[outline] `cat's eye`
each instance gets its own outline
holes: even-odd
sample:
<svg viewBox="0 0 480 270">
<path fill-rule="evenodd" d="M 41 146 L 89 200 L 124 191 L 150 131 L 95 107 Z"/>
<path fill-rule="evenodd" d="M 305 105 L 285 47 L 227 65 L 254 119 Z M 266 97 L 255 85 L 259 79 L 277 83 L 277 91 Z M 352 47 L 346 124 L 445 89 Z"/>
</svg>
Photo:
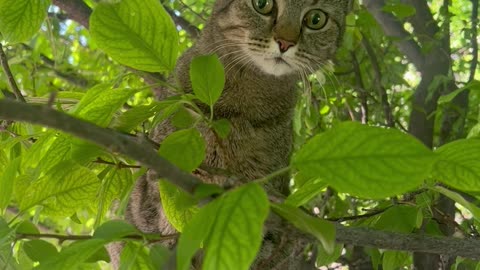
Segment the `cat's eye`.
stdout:
<svg viewBox="0 0 480 270">
<path fill-rule="evenodd" d="M 260 13 L 260 14 L 265 15 L 269 14 L 273 10 L 274 2 L 273 0 L 252 0 L 252 4 L 255 10 Z"/>
<path fill-rule="evenodd" d="M 304 20 L 304 25 L 313 30 L 319 30 L 325 27 L 328 21 L 328 16 L 326 13 L 319 9 L 313 9 L 315 10 L 311 10 L 305 15 Z"/>
</svg>

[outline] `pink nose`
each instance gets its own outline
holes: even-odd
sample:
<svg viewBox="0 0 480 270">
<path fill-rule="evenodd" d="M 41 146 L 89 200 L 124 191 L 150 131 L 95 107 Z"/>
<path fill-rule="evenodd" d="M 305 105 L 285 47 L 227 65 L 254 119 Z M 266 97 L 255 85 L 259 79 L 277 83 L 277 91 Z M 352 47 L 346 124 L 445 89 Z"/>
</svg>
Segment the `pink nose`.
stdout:
<svg viewBox="0 0 480 270">
<path fill-rule="evenodd" d="M 289 41 L 277 38 L 274 40 L 278 43 L 281 54 L 282 53 L 286 52 L 289 48 L 294 46 L 297 43 Z"/>
</svg>

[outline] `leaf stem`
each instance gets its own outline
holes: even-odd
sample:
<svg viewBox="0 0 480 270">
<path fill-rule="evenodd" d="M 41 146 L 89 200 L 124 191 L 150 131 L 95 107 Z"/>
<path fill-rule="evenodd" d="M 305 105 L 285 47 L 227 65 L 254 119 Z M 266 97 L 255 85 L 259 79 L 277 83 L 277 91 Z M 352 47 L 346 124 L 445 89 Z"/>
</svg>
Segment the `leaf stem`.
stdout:
<svg viewBox="0 0 480 270">
<path fill-rule="evenodd" d="M 253 182 L 261 184 L 265 183 L 279 176 L 281 176 L 290 172 L 291 168 L 290 166 L 283 168 L 274 172 L 270 174 L 265 176 L 265 177 L 254 180 Z"/>
<path fill-rule="evenodd" d="M 9 86 L 15 95 L 18 100 L 24 103 L 27 102 L 21 93 L 21 92 L 19 88 L 11 71 L 10 67 L 8 63 L 8 59 L 6 55 L 2 45 L 0 41 L 0 63 L 5 74 L 6 75 Z"/>
</svg>

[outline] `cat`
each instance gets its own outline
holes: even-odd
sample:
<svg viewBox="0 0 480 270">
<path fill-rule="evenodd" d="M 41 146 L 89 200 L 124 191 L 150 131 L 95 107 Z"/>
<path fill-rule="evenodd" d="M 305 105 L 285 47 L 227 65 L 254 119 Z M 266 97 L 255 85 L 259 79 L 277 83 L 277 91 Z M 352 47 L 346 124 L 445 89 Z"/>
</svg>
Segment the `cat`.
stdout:
<svg viewBox="0 0 480 270">
<path fill-rule="evenodd" d="M 189 80 L 189 68 L 192 58 L 201 55 L 216 54 L 224 65 L 226 82 L 222 96 L 214 106 L 214 119 L 226 118 L 231 124 L 231 131 L 226 139 L 219 139 L 209 128 L 203 128 L 201 132 L 207 144 L 207 154 L 204 162 L 207 166 L 223 169 L 243 179 L 251 180 L 260 178 L 275 171 L 288 166 L 293 142 L 292 116 L 297 99 L 297 81 L 327 64 L 333 57 L 340 44 L 345 28 L 345 18 L 349 8 L 349 0 L 217 0 L 210 17 L 196 43 L 179 58 L 175 71 L 180 87 L 187 92 L 191 92 L 191 84 Z M 150 171 L 138 180 L 132 194 L 126 212 L 126 219 L 144 232 L 167 234 L 175 233 L 174 229 L 168 222 L 162 210 L 158 189 L 158 180 L 154 173 Z M 304 243 L 297 243 L 293 237 L 282 235 L 280 230 L 267 228 L 261 252 L 251 269 L 301 269 L 305 265 L 303 257 Z M 289 177 L 284 175 L 270 182 L 267 186 L 267 190 L 287 195 L 289 191 Z M 160 142 L 174 129 L 167 123 L 161 123 L 152 134 L 152 140 Z M 226 182 L 226 177 L 210 176 L 198 170 L 197 175 L 205 181 L 222 185 Z M 118 265 L 118 256 L 111 259 Z M 205 113 L 209 113 L 209 108 L 205 107 Z"/>
</svg>

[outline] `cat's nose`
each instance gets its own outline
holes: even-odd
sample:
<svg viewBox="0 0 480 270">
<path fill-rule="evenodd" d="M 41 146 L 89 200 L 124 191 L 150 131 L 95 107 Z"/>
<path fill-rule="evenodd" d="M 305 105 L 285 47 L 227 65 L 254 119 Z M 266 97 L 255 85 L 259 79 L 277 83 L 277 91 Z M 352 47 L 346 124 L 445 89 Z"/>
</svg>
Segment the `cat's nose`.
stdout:
<svg viewBox="0 0 480 270">
<path fill-rule="evenodd" d="M 290 41 L 278 38 L 275 38 L 275 40 L 278 44 L 281 53 L 287 52 L 286 51 L 290 48 L 292 47 L 297 43 Z"/>
</svg>

